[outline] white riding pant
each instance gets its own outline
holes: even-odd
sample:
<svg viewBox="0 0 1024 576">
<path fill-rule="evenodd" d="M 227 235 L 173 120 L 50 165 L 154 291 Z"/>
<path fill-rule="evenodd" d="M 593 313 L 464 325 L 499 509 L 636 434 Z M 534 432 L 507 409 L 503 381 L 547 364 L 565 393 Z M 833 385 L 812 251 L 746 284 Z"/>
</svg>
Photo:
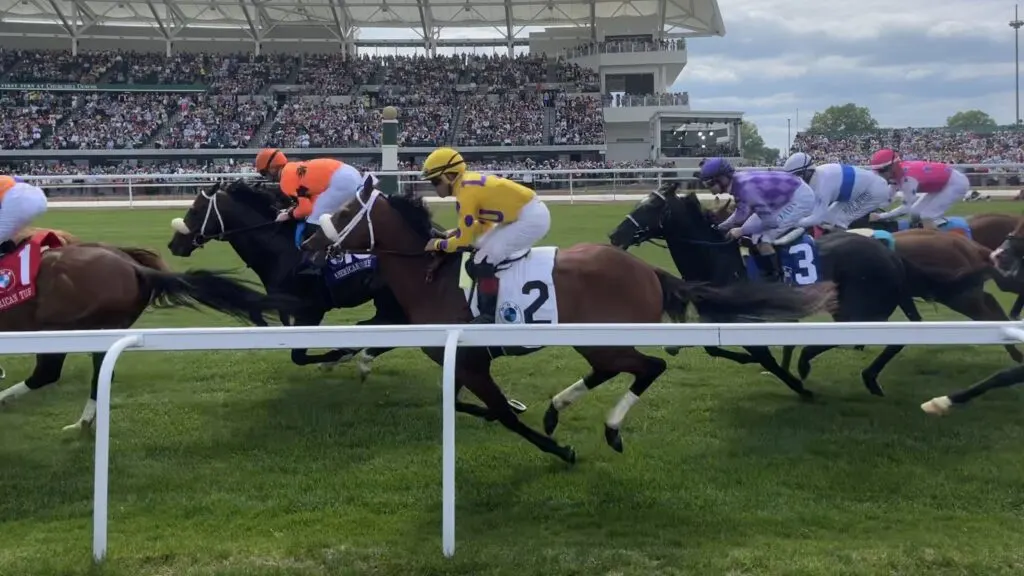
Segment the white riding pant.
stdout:
<svg viewBox="0 0 1024 576">
<path fill-rule="evenodd" d="M 550 228 L 550 214 L 548 208 L 539 198 L 536 197 L 522 207 L 518 217 L 515 221 L 505 224 L 499 224 L 479 237 L 475 242 L 477 249 L 474 256 L 474 263 L 478 264 L 486 260 L 491 264 L 496 265 L 518 251 L 531 248 L 547 234 Z"/>
<path fill-rule="evenodd" d="M 13 239 L 17 232 L 29 224 L 37 217 L 46 212 L 47 208 L 47 199 L 42 189 L 27 183 L 17 183 L 0 198 L 0 242 Z"/>
<path fill-rule="evenodd" d="M 889 184 L 883 181 L 879 181 L 851 198 L 848 202 L 837 202 L 830 208 L 820 224 L 829 224 L 838 228 L 847 229 L 851 223 L 880 208 L 887 206 L 891 201 L 891 190 Z"/>
<path fill-rule="evenodd" d="M 932 193 L 924 193 L 918 192 L 919 200 L 909 207 L 909 213 L 923 220 L 935 220 L 941 218 L 951 206 L 965 197 L 970 188 L 970 183 L 967 177 L 959 171 L 954 171 L 951 175 L 949 181 L 941 191 Z"/>
<path fill-rule="evenodd" d="M 339 168 L 332 174 L 328 188 L 317 197 L 313 204 L 312 213 L 306 218 L 306 222 L 310 224 L 319 225 L 319 219 L 321 215 L 335 213 L 361 191 L 363 184 L 363 179 L 358 169 L 346 164 Z"/>
<path fill-rule="evenodd" d="M 790 202 L 780 208 L 775 217 L 775 226 L 753 235 L 751 240 L 756 243 L 771 243 L 787 232 L 798 226 L 801 221 L 812 214 L 817 202 L 817 196 L 809 186 L 805 184 L 796 189 Z M 760 222 L 760 217 L 754 213 L 748 221 Z"/>
</svg>

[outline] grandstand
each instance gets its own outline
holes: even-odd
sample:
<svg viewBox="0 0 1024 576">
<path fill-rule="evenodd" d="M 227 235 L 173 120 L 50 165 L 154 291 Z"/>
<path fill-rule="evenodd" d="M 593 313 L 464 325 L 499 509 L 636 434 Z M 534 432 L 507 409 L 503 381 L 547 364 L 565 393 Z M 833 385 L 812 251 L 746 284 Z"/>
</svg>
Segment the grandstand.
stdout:
<svg viewBox="0 0 1024 576">
<path fill-rule="evenodd" d="M 703 155 L 738 154 L 740 113 L 691 111 L 688 94 L 667 92 L 687 62 L 687 39 L 726 34 L 717 0 L 674 2 L 537 2 L 533 0 L 471 0 L 467 2 L 405 0 L 164 1 L 56 1 L 43 3 L 2 0 L 0 19 L 0 145 L 16 171 L 103 172 L 152 168 L 226 170 L 252 159 L 255 147 L 280 146 L 295 156 L 338 155 L 370 167 L 380 162 L 381 108 L 392 104 L 400 109 L 399 162 L 410 168 L 436 145 L 456 145 L 477 162 L 506 165 L 595 166 L 688 165 Z M 470 38 L 481 30 L 502 32 L 491 38 Z"/>
</svg>

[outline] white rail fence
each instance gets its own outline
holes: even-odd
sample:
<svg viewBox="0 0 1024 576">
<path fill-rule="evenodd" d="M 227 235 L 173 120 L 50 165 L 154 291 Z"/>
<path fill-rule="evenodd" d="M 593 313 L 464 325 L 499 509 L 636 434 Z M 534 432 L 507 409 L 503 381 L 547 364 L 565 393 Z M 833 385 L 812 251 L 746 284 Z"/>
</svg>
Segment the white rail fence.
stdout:
<svg viewBox="0 0 1024 576">
<path fill-rule="evenodd" d="M 26 181 L 34 182 L 51 192 L 54 200 L 49 204 L 55 208 L 170 207 L 183 207 L 189 204 L 188 197 L 218 181 L 231 181 L 239 178 L 259 179 L 253 172 L 228 173 L 140 174 L 70 176 L 53 175 L 23 176 Z M 563 202 L 633 201 L 639 199 L 649 190 L 658 187 L 665 178 L 692 180 L 693 167 L 673 168 L 560 169 L 552 170 L 490 170 L 485 172 L 514 178 L 534 187 L 548 200 Z M 1024 164 L 1003 164 L 999 165 L 956 165 L 960 168 L 984 168 L 990 172 L 982 174 L 969 174 L 971 178 L 1003 178 L 1021 174 Z M 427 191 L 417 171 L 379 171 L 377 176 L 398 175 L 400 190 Z M 983 190 L 986 195 L 997 198 L 1015 197 L 1022 188 L 1000 183 L 993 189 Z M 711 199 L 711 194 L 701 194 L 702 199 Z M 452 201 L 434 198 L 431 194 L 430 201 Z M 739 170 L 756 169 L 750 166 Z"/>
<path fill-rule="evenodd" d="M 585 324 L 486 326 L 464 325 L 277 327 L 258 328 L 203 328 L 13 333 L 0 333 L 4 354 L 107 352 L 98 377 L 93 524 L 93 560 L 100 563 L 107 554 L 111 379 L 115 365 L 124 350 L 164 351 L 237 350 L 343 347 L 443 347 L 442 398 L 442 553 L 449 558 L 455 552 L 455 362 L 458 346 L 593 346 L 622 345 L 645 346 L 861 345 L 992 345 L 1024 341 L 1024 323 L 1010 322 L 877 322 L 873 323 L 689 324 Z"/>
</svg>

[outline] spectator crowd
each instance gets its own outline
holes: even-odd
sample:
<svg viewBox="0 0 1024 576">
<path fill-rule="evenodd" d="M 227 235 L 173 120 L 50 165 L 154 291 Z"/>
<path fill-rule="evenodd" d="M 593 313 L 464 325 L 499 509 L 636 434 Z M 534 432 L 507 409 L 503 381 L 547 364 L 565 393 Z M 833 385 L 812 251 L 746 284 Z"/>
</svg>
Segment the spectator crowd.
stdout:
<svg viewBox="0 0 1024 576">
<path fill-rule="evenodd" d="M 899 129 L 883 129 L 862 134 L 832 135 L 801 133 L 794 138 L 793 151 L 808 152 L 817 163 L 841 162 L 859 165 L 868 164 L 872 153 L 881 147 L 895 146 L 903 158 L 926 160 L 959 164 L 987 164 L 1024 163 L 1024 131 L 1012 129 L 996 129 L 984 132 L 943 128 L 903 128 Z"/>
<path fill-rule="evenodd" d="M 335 54 L 276 55 L 177 53 L 171 55 L 117 51 L 83 51 L 76 55 L 60 50 L 0 50 L 0 82 L 26 85 L 22 90 L 9 87 L 0 95 L 0 148 L 13 149 L 237 148 L 270 145 L 289 147 L 379 147 L 382 106 L 393 105 L 401 110 L 400 146 L 462 145 L 515 146 L 562 144 L 599 144 L 604 142 L 602 101 L 592 95 L 599 87 L 596 72 L 566 62 L 533 55 L 509 57 L 465 54 L 450 56 L 346 56 Z"/>
</svg>

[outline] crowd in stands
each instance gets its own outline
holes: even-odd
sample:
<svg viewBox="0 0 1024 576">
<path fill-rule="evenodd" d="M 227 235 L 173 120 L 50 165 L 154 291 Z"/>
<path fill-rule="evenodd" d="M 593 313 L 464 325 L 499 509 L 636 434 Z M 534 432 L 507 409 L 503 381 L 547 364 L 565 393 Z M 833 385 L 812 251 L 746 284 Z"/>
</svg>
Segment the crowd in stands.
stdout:
<svg viewBox="0 0 1024 576">
<path fill-rule="evenodd" d="M 901 129 L 884 129 L 861 134 L 831 135 L 799 133 L 794 140 L 792 150 L 808 152 L 818 163 L 843 162 L 858 165 L 869 164 L 870 155 L 877 149 L 887 146 L 895 146 L 903 158 L 927 160 L 960 164 L 981 164 L 1024 163 L 1024 131 L 1008 128 L 985 131 L 957 130 L 942 128 L 905 128 Z"/>
<path fill-rule="evenodd" d="M 513 146 L 564 144 L 595 144 L 604 142 L 603 110 L 592 94 L 600 89 L 597 72 L 545 56 L 525 55 L 514 57 L 463 54 L 451 56 L 344 56 L 340 54 L 211 54 L 183 52 L 171 54 L 106 51 L 81 52 L 4 50 L 0 52 L 0 82 L 27 84 L 24 91 L 7 90 L 2 97 L 0 145 L 5 149 L 228 148 L 269 145 L 288 147 L 374 147 L 380 145 L 380 107 L 394 104 L 401 112 L 400 146 L 430 146 L 439 144 Z"/>
</svg>

